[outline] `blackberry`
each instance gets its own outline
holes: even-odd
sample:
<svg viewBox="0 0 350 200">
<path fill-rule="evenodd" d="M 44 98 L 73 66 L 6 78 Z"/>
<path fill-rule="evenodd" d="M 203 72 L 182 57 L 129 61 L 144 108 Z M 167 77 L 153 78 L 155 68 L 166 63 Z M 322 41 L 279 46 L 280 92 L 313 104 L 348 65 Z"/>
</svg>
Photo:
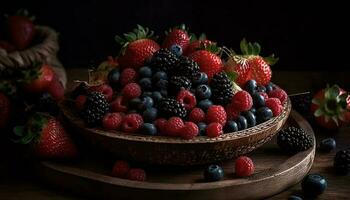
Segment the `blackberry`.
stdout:
<svg viewBox="0 0 350 200">
<path fill-rule="evenodd" d="M 178 57 L 167 49 L 160 49 L 153 55 L 151 63 L 152 67 L 161 71 L 163 71 L 167 73 L 170 73 L 175 68 L 178 61 Z"/>
<path fill-rule="evenodd" d="M 291 126 L 279 132 L 279 133 L 277 137 L 277 142 L 281 149 L 290 154 L 292 154 L 309 149 L 313 144 L 313 138 L 309 135 L 302 129 Z"/>
<path fill-rule="evenodd" d="M 194 77 L 198 76 L 200 72 L 200 69 L 197 63 L 194 61 L 186 57 L 180 57 L 179 62 L 178 62 L 176 67 L 172 73 L 173 75 L 184 76 L 191 80 Z"/>
<path fill-rule="evenodd" d="M 104 116 L 109 110 L 109 104 L 103 94 L 99 92 L 92 92 L 87 95 L 87 97 L 84 110 L 83 109 L 82 115 L 86 123 L 91 126 L 100 124 L 101 121 Z"/>
<path fill-rule="evenodd" d="M 232 91 L 233 85 L 231 81 L 228 77 L 225 72 L 220 72 L 216 74 L 215 74 L 211 80 L 210 85 L 212 93 L 212 101 L 216 104 L 222 105 L 226 105 L 230 102 L 233 95 L 233 89 Z"/>
<path fill-rule="evenodd" d="M 349 172 L 350 168 L 350 151 L 348 150 L 341 150 L 337 152 L 334 159 L 334 166 L 338 174 L 345 175 Z"/>
<path fill-rule="evenodd" d="M 185 118 L 187 114 L 186 110 L 183 104 L 180 103 L 174 99 L 168 98 L 164 98 L 160 100 L 158 104 L 158 113 L 164 117 L 169 118 L 174 116 L 182 118 Z"/>
<path fill-rule="evenodd" d="M 173 76 L 170 80 L 168 84 L 168 90 L 171 94 L 176 95 L 181 89 L 185 89 L 189 90 L 190 89 L 192 85 L 190 80 L 184 76 Z"/>
</svg>

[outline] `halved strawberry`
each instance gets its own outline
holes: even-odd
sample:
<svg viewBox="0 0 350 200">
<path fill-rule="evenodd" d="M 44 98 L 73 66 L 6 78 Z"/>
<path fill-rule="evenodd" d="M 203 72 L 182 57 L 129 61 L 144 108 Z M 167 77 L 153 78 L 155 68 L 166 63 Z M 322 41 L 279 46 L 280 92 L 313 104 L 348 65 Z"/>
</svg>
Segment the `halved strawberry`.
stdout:
<svg viewBox="0 0 350 200">
<path fill-rule="evenodd" d="M 115 36 L 115 40 L 122 46 L 118 60 L 118 62 L 122 68 L 130 67 L 131 68 L 137 69 L 144 64 L 146 59 L 152 56 L 155 52 L 159 50 L 159 45 L 152 39 L 153 35 L 153 31 L 151 31 L 147 28 L 143 28 L 142 26 L 138 25 L 136 29 L 131 32 L 124 34 L 125 40 L 119 36 Z"/>
<path fill-rule="evenodd" d="M 180 26 L 173 28 L 167 33 L 165 34 L 167 34 L 162 45 L 162 48 L 165 48 L 170 49 L 171 46 L 177 44 L 175 45 L 179 45 L 182 49 L 183 51 L 187 48 L 188 44 L 189 46 L 190 38 L 187 32 L 186 28 L 184 24 L 181 24 Z"/>
</svg>

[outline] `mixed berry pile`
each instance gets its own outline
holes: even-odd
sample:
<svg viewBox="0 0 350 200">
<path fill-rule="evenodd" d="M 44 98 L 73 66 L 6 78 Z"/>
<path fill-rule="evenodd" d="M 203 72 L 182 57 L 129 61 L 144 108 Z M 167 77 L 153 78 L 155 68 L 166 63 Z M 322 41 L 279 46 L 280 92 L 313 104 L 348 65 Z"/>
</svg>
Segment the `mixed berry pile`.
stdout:
<svg viewBox="0 0 350 200">
<path fill-rule="evenodd" d="M 250 51 L 242 49 L 243 55 L 232 55 L 228 49 L 227 58 L 223 60 L 218 53 L 220 49 L 210 40 L 196 40 L 191 42 L 186 31 L 180 28 L 174 28 L 166 37 L 161 46 L 146 35 L 154 35 L 147 29 L 139 26 L 134 31 L 125 35 L 125 40 L 120 37 L 115 38 L 124 45 L 120 55 L 117 59 L 118 66 L 111 69 L 108 73 L 107 79 L 101 84 L 91 86 L 82 82 L 72 93 L 77 108 L 88 126 L 100 126 L 108 130 L 120 130 L 127 133 L 137 133 L 151 135 L 177 136 L 186 139 L 191 139 L 199 135 L 211 137 L 217 137 L 223 134 L 243 130 L 264 122 L 280 114 L 287 99 L 287 93 L 270 83 L 271 75 L 270 66 L 258 54 L 260 46 L 243 41 L 241 47 L 247 46 Z"/>
</svg>

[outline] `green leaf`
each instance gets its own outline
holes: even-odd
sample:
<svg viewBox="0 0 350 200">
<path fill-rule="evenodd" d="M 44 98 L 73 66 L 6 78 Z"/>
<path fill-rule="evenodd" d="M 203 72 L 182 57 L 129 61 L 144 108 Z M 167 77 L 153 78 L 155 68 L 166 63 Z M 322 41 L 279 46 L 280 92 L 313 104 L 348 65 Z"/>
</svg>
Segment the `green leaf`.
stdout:
<svg viewBox="0 0 350 200">
<path fill-rule="evenodd" d="M 229 71 L 231 72 L 226 72 L 226 73 L 228 77 L 231 81 L 235 82 L 236 78 L 238 77 L 238 73 L 237 73 L 234 71 Z"/>
<path fill-rule="evenodd" d="M 207 38 L 205 33 L 201 33 L 201 34 L 198 39 L 199 40 L 206 40 L 206 38 Z"/>
<path fill-rule="evenodd" d="M 274 54 L 269 55 L 271 56 L 265 57 L 264 56 L 264 60 L 271 66 L 272 66 L 278 62 L 279 58 L 275 58 L 274 55 Z"/>
<path fill-rule="evenodd" d="M 336 99 L 338 96 L 340 92 L 340 90 L 338 86 L 335 85 L 331 87 L 327 89 L 326 88 L 325 95 L 325 99 Z"/>
<path fill-rule="evenodd" d="M 247 50 L 247 54 L 244 55 L 253 55 L 253 45 L 250 43 L 248 43 Z"/>
<path fill-rule="evenodd" d="M 324 115 L 324 113 L 322 109 L 317 109 L 314 113 L 315 118 L 316 117 L 319 117 L 323 115 Z"/>
<path fill-rule="evenodd" d="M 23 126 L 16 126 L 13 128 L 13 132 L 16 136 L 21 137 L 23 136 L 25 131 L 25 127 Z"/>
<path fill-rule="evenodd" d="M 261 46 L 257 43 L 255 42 L 253 45 L 253 55 L 259 55 L 261 50 Z"/>
<path fill-rule="evenodd" d="M 312 103 L 318 105 L 320 105 L 324 102 L 319 99 L 314 99 L 316 98 L 312 99 Z"/>
<path fill-rule="evenodd" d="M 248 53 L 248 46 L 247 42 L 245 38 L 244 37 L 240 43 L 240 48 L 243 55 L 247 55 Z"/>
</svg>

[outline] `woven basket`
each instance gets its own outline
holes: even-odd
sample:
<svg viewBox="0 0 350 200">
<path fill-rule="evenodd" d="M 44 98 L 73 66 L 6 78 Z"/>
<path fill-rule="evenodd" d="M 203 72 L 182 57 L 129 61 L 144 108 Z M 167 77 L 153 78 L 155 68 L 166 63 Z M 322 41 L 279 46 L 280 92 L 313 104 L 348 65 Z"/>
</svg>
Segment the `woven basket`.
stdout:
<svg viewBox="0 0 350 200">
<path fill-rule="evenodd" d="M 50 28 L 45 26 L 36 26 L 36 33 L 35 40 L 39 41 L 38 43 L 33 45 L 29 48 L 21 51 L 8 52 L 0 47 L 0 72 L 5 71 L 9 69 L 19 69 L 24 70 L 29 68 L 35 63 L 45 63 L 49 64 L 54 67 L 54 69 L 65 87 L 67 80 L 65 71 L 62 65 L 57 58 L 57 53 L 59 49 L 58 40 L 58 36 L 57 32 Z"/>
</svg>

